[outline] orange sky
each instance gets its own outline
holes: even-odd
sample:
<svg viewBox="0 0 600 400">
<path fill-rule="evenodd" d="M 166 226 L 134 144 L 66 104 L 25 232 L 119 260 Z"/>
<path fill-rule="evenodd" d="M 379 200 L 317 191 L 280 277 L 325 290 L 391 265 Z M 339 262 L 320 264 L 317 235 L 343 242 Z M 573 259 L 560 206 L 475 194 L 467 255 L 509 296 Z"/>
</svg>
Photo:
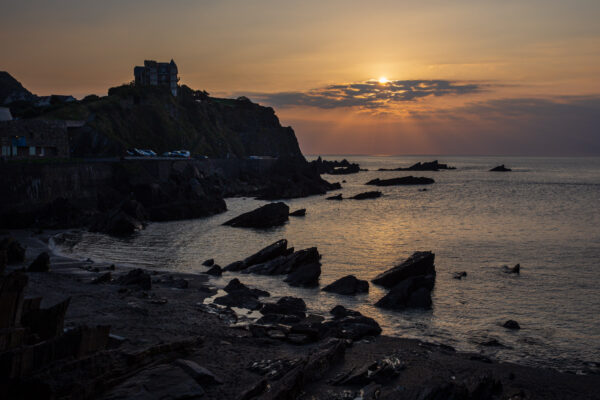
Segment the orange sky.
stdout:
<svg viewBox="0 0 600 400">
<path fill-rule="evenodd" d="M 203 1 L 110 0 L 0 1 L 0 70 L 7 70 L 35 94 L 105 94 L 108 88 L 131 80 L 133 66 L 150 59 L 169 61 L 173 57 L 179 66 L 182 83 L 221 96 L 246 95 L 259 103 L 273 106 L 284 125 L 293 125 L 304 153 L 600 155 L 600 4 L 597 0 L 445 1 L 251 1 L 237 0 Z M 370 81 L 383 76 L 392 81 L 385 84 Z"/>
</svg>

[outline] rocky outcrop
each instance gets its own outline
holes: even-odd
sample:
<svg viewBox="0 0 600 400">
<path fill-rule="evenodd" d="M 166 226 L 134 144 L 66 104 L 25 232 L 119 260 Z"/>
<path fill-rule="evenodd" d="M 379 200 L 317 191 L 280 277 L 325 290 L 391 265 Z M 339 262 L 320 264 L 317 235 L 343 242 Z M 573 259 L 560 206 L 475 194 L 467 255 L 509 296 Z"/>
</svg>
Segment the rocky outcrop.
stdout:
<svg viewBox="0 0 600 400">
<path fill-rule="evenodd" d="M 507 320 L 503 325 L 505 328 L 513 330 L 519 330 L 520 328 L 520 326 L 518 322 L 513 320 Z"/>
<path fill-rule="evenodd" d="M 289 208 L 284 202 L 279 202 L 275 203 L 271 203 L 249 212 L 239 215 L 239 216 L 227 221 L 223 225 L 235 227 L 258 228 L 270 228 L 270 227 L 283 225 L 288 220 L 289 212 Z"/>
<path fill-rule="evenodd" d="M 430 171 L 449 170 L 453 170 L 457 168 L 451 167 L 446 164 L 440 163 L 436 160 L 429 162 L 418 162 L 409 167 L 404 168 L 402 167 L 391 169 L 380 168 L 379 171 Z"/>
<path fill-rule="evenodd" d="M 302 208 L 304 209 L 299 209 L 292 212 L 290 212 L 289 216 L 302 217 L 306 215 L 306 209 Z"/>
<path fill-rule="evenodd" d="M 367 182 L 366 185 L 383 186 L 410 185 L 417 185 L 432 184 L 435 182 L 432 178 L 407 176 L 405 177 L 396 178 L 388 179 L 381 179 L 377 178 Z"/>
<path fill-rule="evenodd" d="M 360 200 L 371 199 L 378 198 L 382 196 L 382 192 L 378 191 L 370 191 L 366 192 L 360 193 L 352 197 L 351 198 L 351 199 Z"/>
<path fill-rule="evenodd" d="M 497 166 L 491 169 L 490 168 L 490 172 L 509 172 L 513 170 L 504 166 L 506 165 L 503 164 L 498 166 Z"/>
<path fill-rule="evenodd" d="M 343 175 L 357 173 L 361 170 L 359 164 L 354 163 L 350 163 L 348 160 L 344 159 L 341 161 L 331 161 L 323 160 L 319 155 L 318 159 L 311 162 L 310 163 L 318 172 L 320 174 Z"/>
<path fill-rule="evenodd" d="M 342 306 L 337 306 L 331 311 L 334 316 L 333 320 L 323 323 L 323 329 L 326 335 L 345 339 L 358 340 L 366 336 L 376 336 L 381 333 L 381 329 L 379 325 L 374 319 L 367 317 L 356 311 L 343 309 L 345 310 L 342 311 L 338 308 Z"/>
<path fill-rule="evenodd" d="M 151 290 L 152 286 L 152 281 L 151 277 L 147 272 L 142 269 L 138 268 L 130 271 L 126 274 L 122 276 L 117 279 L 117 283 L 121 285 L 138 288 L 144 290 Z"/>
<path fill-rule="evenodd" d="M 327 197 L 326 200 L 336 200 L 340 201 L 343 200 L 343 197 L 341 193 L 339 194 Z"/>
<path fill-rule="evenodd" d="M 205 274 L 215 276 L 221 276 L 222 274 L 222 269 L 219 265 L 215 264 L 209 268 L 205 273 Z"/>
<path fill-rule="evenodd" d="M 506 265 L 502 266 L 503 272 L 510 274 L 520 274 L 520 264 L 516 264 L 514 267 L 510 267 Z"/>
<path fill-rule="evenodd" d="M 434 265 L 435 255 L 429 251 L 422 252 L 415 252 L 406 260 L 400 264 L 376 276 L 372 281 L 375 284 L 389 288 L 393 287 L 402 281 L 408 278 L 421 275 L 430 275 L 435 274 L 435 269 Z"/>
<path fill-rule="evenodd" d="M 233 278 L 224 289 L 227 293 L 227 295 L 219 297 L 214 300 L 214 303 L 230 307 L 235 307 L 244 308 L 252 310 L 257 310 L 262 308 L 262 304 L 258 299 L 262 297 L 270 296 L 268 292 L 257 289 L 251 289 L 244 285 L 237 278 Z"/>
<path fill-rule="evenodd" d="M 369 290 L 369 285 L 368 281 L 364 280 L 359 280 L 353 275 L 349 275 L 339 279 L 332 283 L 322 289 L 324 291 L 331 292 L 339 294 L 348 295 L 353 295 L 361 293 L 367 293 Z"/>
<path fill-rule="evenodd" d="M 253 265 L 254 265 L 266 262 L 280 256 L 290 254 L 288 247 L 288 243 L 286 239 L 282 239 L 262 249 L 256 253 L 248 257 L 242 261 L 237 261 L 224 267 L 224 271 L 238 271 L 243 270 Z"/>
<path fill-rule="evenodd" d="M 292 286 L 312 287 L 317 286 L 319 282 L 319 278 L 321 274 L 321 265 L 318 261 L 313 263 L 305 264 L 300 265 L 294 270 L 288 274 L 287 278 L 284 279 L 284 283 L 285 282 Z"/>
</svg>

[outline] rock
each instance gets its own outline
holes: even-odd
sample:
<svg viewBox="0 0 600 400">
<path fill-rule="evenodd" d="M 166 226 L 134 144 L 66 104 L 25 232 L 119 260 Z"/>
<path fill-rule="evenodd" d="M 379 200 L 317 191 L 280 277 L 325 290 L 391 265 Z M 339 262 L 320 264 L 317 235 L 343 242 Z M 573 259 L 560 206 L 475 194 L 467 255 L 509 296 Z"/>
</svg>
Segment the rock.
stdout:
<svg viewBox="0 0 600 400">
<path fill-rule="evenodd" d="M 266 262 L 280 256 L 288 254 L 288 249 L 287 247 L 288 243 L 286 239 L 282 239 L 264 248 L 242 261 L 237 261 L 226 266 L 223 270 L 226 271 L 239 271 L 247 268 L 253 265 Z"/>
<path fill-rule="evenodd" d="M 261 228 L 270 228 L 270 227 L 283 225 L 288 220 L 289 212 L 289 208 L 284 202 L 278 202 L 276 203 L 271 203 L 249 212 L 243 214 L 222 224 L 234 227 Z"/>
<path fill-rule="evenodd" d="M 381 329 L 379 325 L 374 319 L 367 317 L 356 311 L 343 309 L 343 311 L 337 307 L 330 311 L 333 313 L 336 309 L 336 317 L 334 320 L 326 321 L 323 325 L 324 336 L 330 336 L 347 339 L 358 340 L 366 336 L 376 336 L 381 333 Z"/>
<path fill-rule="evenodd" d="M 159 281 L 162 285 L 167 287 L 179 289 L 187 289 L 189 286 L 189 281 L 185 279 L 173 277 L 171 274 L 164 279 Z"/>
<path fill-rule="evenodd" d="M 258 289 L 252 289 L 248 287 L 242 283 L 236 277 L 229 282 L 227 286 L 224 287 L 224 291 L 228 293 L 241 293 L 250 295 L 256 297 L 266 297 L 270 296 L 269 292 Z"/>
<path fill-rule="evenodd" d="M 347 162 L 349 161 L 345 159 L 341 161 L 332 161 L 322 160 L 320 157 L 316 160 L 310 162 L 310 165 L 317 169 L 319 174 L 325 174 L 340 175 L 357 173 L 361 170 L 359 164 Z"/>
<path fill-rule="evenodd" d="M 222 268 L 218 265 L 214 264 L 208 271 L 204 272 L 209 275 L 216 276 L 221 276 L 222 274 Z"/>
<path fill-rule="evenodd" d="M 490 168 L 490 172 L 508 172 L 513 171 L 509 168 L 506 168 L 504 164 L 497 166 L 491 169 Z"/>
<path fill-rule="evenodd" d="M 358 200 L 371 199 L 378 198 L 382 196 L 382 193 L 379 191 L 370 191 L 366 192 L 360 193 L 350 198 L 353 199 Z"/>
<path fill-rule="evenodd" d="M 359 368 L 356 372 L 352 373 L 346 374 L 346 378 L 335 382 L 336 385 L 364 385 L 376 383 L 379 384 L 387 384 L 396 378 L 406 366 L 403 362 L 396 357 L 392 356 L 383 358 L 370 365 Z"/>
<path fill-rule="evenodd" d="M 410 185 L 415 185 L 432 184 L 436 182 L 433 179 L 424 177 L 419 177 L 407 176 L 405 177 L 386 179 L 382 180 L 378 178 L 372 180 L 366 183 L 366 185 L 383 186 Z"/>
<path fill-rule="evenodd" d="M 339 194 L 327 197 L 326 200 L 341 200 L 339 201 L 343 200 L 342 194 L 341 193 Z"/>
<path fill-rule="evenodd" d="M 194 361 L 182 359 L 175 360 L 175 364 L 179 366 L 191 377 L 197 382 L 202 385 L 218 385 L 223 384 L 223 381 L 217 377 L 211 372 L 207 369 L 199 365 Z"/>
<path fill-rule="evenodd" d="M 375 304 L 378 307 L 397 310 L 407 308 L 430 308 L 432 304 L 431 295 L 430 293 L 433 288 L 435 280 L 435 275 L 420 275 L 405 279 L 395 286 L 383 297 Z"/>
<path fill-rule="evenodd" d="M 208 259 L 206 260 L 201 264 L 204 266 L 210 267 L 213 266 L 214 262 L 214 259 L 210 258 L 212 259 Z"/>
<path fill-rule="evenodd" d="M 275 303 L 266 303 L 260 311 L 264 315 L 274 314 L 283 315 L 290 315 L 298 317 L 303 319 L 306 315 L 307 308 L 305 303 L 302 298 L 297 298 L 289 296 L 285 296 L 280 299 Z"/>
<path fill-rule="evenodd" d="M 25 249 L 18 241 L 11 237 L 7 237 L 0 240 L 0 250 L 6 250 L 6 262 L 8 265 L 21 263 L 25 261 Z"/>
<path fill-rule="evenodd" d="M 507 320 L 503 325 L 505 328 L 513 330 L 519 330 L 520 328 L 520 326 L 517 321 L 511 320 Z"/>
<path fill-rule="evenodd" d="M 110 211 L 97 215 L 90 226 L 91 231 L 106 233 L 117 236 L 128 235 L 143 229 L 143 221 L 147 219 L 147 215 L 143 206 L 138 202 L 134 200 L 126 200 Z"/>
<path fill-rule="evenodd" d="M 292 286 L 297 286 L 310 287 L 317 286 L 321 272 L 321 264 L 317 262 L 316 263 L 304 264 L 297 268 L 292 272 L 288 274 L 287 278 L 283 281 Z"/>
<path fill-rule="evenodd" d="M 354 275 L 349 275 L 339 279 L 322 289 L 324 291 L 332 292 L 345 295 L 354 295 L 358 293 L 367 293 L 369 290 L 369 283 L 365 280 L 361 280 L 357 279 Z"/>
<path fill-rule="evenodd" d="M 466 271 L 462 271 L 460 272 L 456 272 L 453 274 L 453 278 L 456 279 L 461 280 L 462 278 L 467 276 L 467 272 Z"/>
<path fill-rule="evenodd" d="M 509 273 L 520 274 L 520 264 L 516 264 L 515 266 L 511 268 L 505 265 L 503 266 L 503 270 L 505 273 Z"/>
<path fill-rule="evenodd" d="M 130 271 L 127 274 L 122 276 L 117 279 L 117 282 L 122 285 L 131 286 L 137 286 L 143 290 L 151 290 L 152 284 L 151 276 L 143 270 L 138 268 Z"/>
<path fill-rule="evenodd" d="M 257 289 L 251 289 L 244 285 L 237 278 L 233 278 L 224 289 L 229 294 L 219 297 L 214 300 L 214 303 L 230 307 L 236 307 L 254 310 L 260 310 L 264 305 L 257 299 L 260 297 L 270 296 L 268 292 Z"/>
<path fill-rule="evenodd" d="M 107 272 L 93 279 L 91 283 L 96 284 L 107 283 L 111 281 L 112 277 L 111 272 Z"/>
<path fill-rule="evenodd" d="M 295 211 L 294 211 L 289 214 L 289 216 L 296 216 L 298 217 L 307 215 L 306 214 L 306 209 L 299 209 Z"/>
<path fill-rule="evenodd" d="M 503 347 L 503 345 L 496 339 L 492 339 L 479 343 L 483 346 L 490 347 Z"/>
<path fill-rule="evenodd" d="M 29 272 L 48 272 L 50 269 L 50 258 L 47 252 L 43 252 L 38 255 L 38 256 L 29 266 L 27 270 Z"/>
<path fill-rule="evenodd" d="M 333 308 L 330 312 L 334 317 L 336 319 L 337 319 L 349 316 L 359 316 L 363 315 L 360 312 L 352 310 L 347 309 L 343 306 L 342 305 L 338 305 Z"/>
<path fill-rule="evenodd" d="M 400 167 L 395 169 L 390 169 L 380 168 L 379 171 L 438 171 L 443 169 L 450 170 L 456 169 L 455 167 L 451 167 L 446 164 L 439 163 L 437 160 L 430 162 L 422 162 L 424 163 L 418 162 L 410 167 L 404 168 Z"/>
<path fill-rule="evenodd" d="M 414 276 L 435 274 L 435 268 L 434 263 L 435 257 L 434 253 L 427 251 L 422 252 L 415 252 L 406 260 L 400 264 L 376 276 L 372 281 L 374 283 L 389 288 L 393 287 L 403 280 Z"/>
<path fill-rule="evenodd" d="M 321 257 L 316 247 L 311 247 L 313 248 L 304 249 L 288 254 L 284 254 L 276 258 L 264 263 L 254 265 L 244 270 L 243 273 L 254 273 L 264 275 L 280 275 L 289 274 L 295 271 L 303 265 L 313 263 L 318 263 Z"/>
</svg>

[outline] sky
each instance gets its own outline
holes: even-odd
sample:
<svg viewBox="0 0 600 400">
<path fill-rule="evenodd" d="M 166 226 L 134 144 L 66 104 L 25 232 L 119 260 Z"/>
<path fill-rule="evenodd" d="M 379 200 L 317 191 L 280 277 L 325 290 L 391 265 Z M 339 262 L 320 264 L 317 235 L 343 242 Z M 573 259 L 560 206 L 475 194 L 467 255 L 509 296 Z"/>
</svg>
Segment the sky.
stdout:
<svg viewBox="0 0 600 400">
<path fill-rule="evenodd" d="M 108 88 L 133 80 L 133 67 L 148 59 L 177 62 L 182 84 L 223 97 L 247 96 L 254 101 L 274 108 L 283 125 L 293 126 L 304 154 L 387 154 L 600 156 L 600 1 L 596 0 L 452 0 L 388 1 L 294 0 L 100 0 L 0 0 L 0 70 L 6 70 L 35 94 L 105 95 Z"/>
</svg>

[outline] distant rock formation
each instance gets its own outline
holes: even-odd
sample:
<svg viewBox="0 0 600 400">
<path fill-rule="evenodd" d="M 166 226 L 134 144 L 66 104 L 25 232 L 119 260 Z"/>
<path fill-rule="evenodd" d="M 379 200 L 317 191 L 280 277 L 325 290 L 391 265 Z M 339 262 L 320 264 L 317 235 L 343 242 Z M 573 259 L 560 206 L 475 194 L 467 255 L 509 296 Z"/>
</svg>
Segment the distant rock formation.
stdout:
<svg viewBox="0 0 600 400">
<path fill-rule="evenodd" d="M 432 184 L 435 182 L 432 178 L 407 176 L 405 177 L 396 178 L 388 179 L 381 179 L 377 178 L 370 181 L 366 183 L 366 185 L 383 186 L 408 185 L 415 185 Z"/>
<path fill-rule="evenodd" d="M 323 160 L 319 155 L 318 159 L 310 162 L 311 166 L 312 166 L 318 170 L 319 174 L 341 175 L 357 173 L 361 170 L 359 164 L 354 163 L 350 163 L 346 158 L 341 161 L 331 161 Z"/>
<path fill-rule="evenodd" d="M 491 169 L 490 168 L 490 172 L 509 172 L 513 170 L 509 168 L 506 168 L 504 164 L 497 166 Z"/>
<path fill-rule="evenodd" d="M 424 163 L 419 162 L 409 167 L 405 168 L 401 167 L 393 169 L 380 168 L 379 171 L 431 171 L 448 170 L 452 170 L 457 169 L 446 164 L 439 163 L 438 160 L 435 160 L 430 162 L 422 162 Z"/>
</svg>

